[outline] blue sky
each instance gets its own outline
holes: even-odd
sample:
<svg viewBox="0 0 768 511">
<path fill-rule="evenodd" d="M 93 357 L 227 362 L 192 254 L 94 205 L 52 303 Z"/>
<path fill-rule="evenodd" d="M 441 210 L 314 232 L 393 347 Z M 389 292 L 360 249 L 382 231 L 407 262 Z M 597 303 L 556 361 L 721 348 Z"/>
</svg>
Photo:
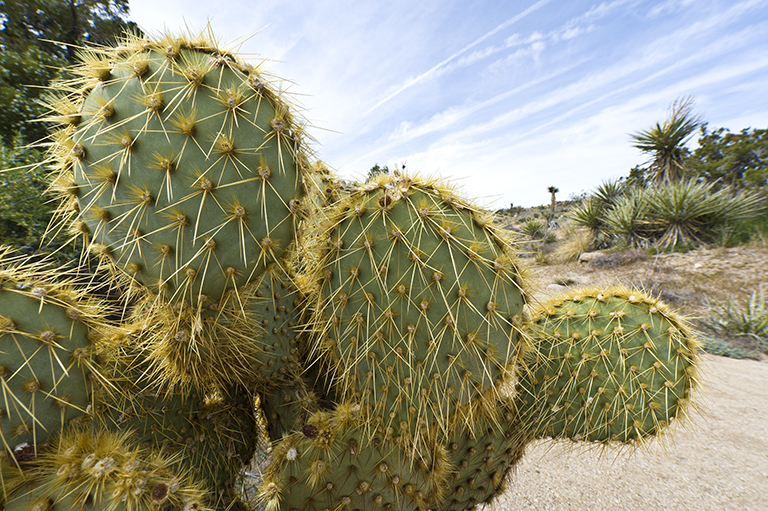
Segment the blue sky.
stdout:
<svg viewBox="0 0 768 511">
<path fill-rule="evenodd" d="M 450 178 L 469 196 L 491 207 L 549 204 L 548 186 L 558 186 L 560 199 L 596 188 L 602 181 L 627 175 L 630 168 L 648 158 L 632 146 L 629 135 L 666 118 L 670 104 L 678 97 L 693 96 L 695 111 L 713 128 L 768 128 L 768 0 L 591 0 L 457 1 L 439 0 L 337 1 L 309 0 L 130 0 L 132 20 L 149 33 L 203 30 L 209 22 L 215 36 L 255 61 L 268 60 L 263 67 L 287 80 L 283 87 L 293 93 L 311 122 L 317 155 L 343 177 L 363 179 L 372 165 L 405 163 L 409 171 Z"/>
</svg>

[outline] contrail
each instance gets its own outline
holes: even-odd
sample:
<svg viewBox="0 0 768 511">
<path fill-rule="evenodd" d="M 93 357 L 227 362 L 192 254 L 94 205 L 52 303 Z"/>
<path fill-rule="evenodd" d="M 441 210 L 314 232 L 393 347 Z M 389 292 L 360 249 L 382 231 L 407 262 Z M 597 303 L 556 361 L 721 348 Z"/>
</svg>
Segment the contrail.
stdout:
<svg viewBox="0 0 768 511">
<path fill-rule="evenodd" d="M 552 0 L 540 0 L 517 15 L 511 18 L 464 47 L 460 50 L 420 75 L 412 79 L 400 88 L 374 105 L 366 111 L 363 115 L 367 115 L 374 110 L 394 97 L 435 72 L 437 70 L 493 35 L 542 7 Z"/>
</svg>

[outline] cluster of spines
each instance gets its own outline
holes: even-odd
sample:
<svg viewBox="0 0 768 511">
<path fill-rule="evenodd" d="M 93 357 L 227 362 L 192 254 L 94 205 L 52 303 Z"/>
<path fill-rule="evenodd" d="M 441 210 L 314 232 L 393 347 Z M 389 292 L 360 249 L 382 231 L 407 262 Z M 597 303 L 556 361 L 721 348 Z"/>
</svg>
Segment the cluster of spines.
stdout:
<svg viewBox="0 0 768 511">
<path fill-rule="evenodd" d="M 159 382 L 165 391 L 171 393 L 178 391 L 185 393 L 198 389 L 212 388 L 217 389 L 236 384 L 245 384 L 259 368 L 268 361 L 262 355 L 264 329 L 246 312 L 250 303 L 258 299 L 254 295 L 256 285 L 246 285 L 241 288 L 228 291 L 219 300 L 213 301 L 202 296 L 195 306 L 185 300 L 171 305 L 156 295 L 148 295 L 143 303 L 134 308 L 134 312 L 127 320 L 127 329 L 150 365 L 142 379 L 147 382 Z"/>
<path fill-rule="evenodd" d="M 671 420 L 684 418 L 688 410 L 691 391 L 696 384 L 696 358 L 699 344 L 684 320 L 669 310 L 664 303 L 639 290 L 616 286 L 609 288 L 592 288 L 574 291 L 542 305 L 537 312 L 533 338 L 534 349 L 526 355 L 518 384 L 521 412 L 537 430 L 537 436 L 601 442 L 638 443 L 663 431 Z"/>
<path fill-rule="evenodd" d="M 127 430 L 118 433 L 81 431 L 69 432 L 52 441 L 49 449 L 25 464 L 14 480 L 9 481 L 9 487 L 13 489 L 5 502 L 5 511 L 58 511 L 110 509 L 117 511 L 132 511 L 148 509 L 177 509 L 181 511 L 201 511 L 210 510 L 204 485 L 178 466 L 178 461 L 174 456 L 137 447 L 132 440 L 133 431 Z"/>
</svg>

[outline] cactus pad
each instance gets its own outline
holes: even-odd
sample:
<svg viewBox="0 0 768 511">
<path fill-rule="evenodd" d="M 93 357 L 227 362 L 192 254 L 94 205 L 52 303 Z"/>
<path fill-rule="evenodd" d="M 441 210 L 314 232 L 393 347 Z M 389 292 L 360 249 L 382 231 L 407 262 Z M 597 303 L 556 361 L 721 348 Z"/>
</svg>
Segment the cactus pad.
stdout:
<svg viewBox="0 0 768 511">
<path fill-rule="evenodd" d="M 0 269 L 3 281 L 0 285 L 0 451 L 13 452 L 19 445 L 29 445 L 34 451 L 39 443 L 90 411 L 93 393 L 100 380 L 100 370 L 92 345 L 102 335 L 98 328 L 104 309 L 98 302 L 88 301 L 81 291 L 67 285 L 43 279 L 40 269 L 22 265 Z M 4 264 L 14 258 L 5 251 L 0 257 Z"/>
<path fill-rule="evenodd" d="M 698 344 L 684 322 L 660 301 L 638 290 L 616 287 L 605 289 L 593 288 L 571 292 L 541 306 L 533 334 L 534 349 L 527 354 L 518 387 L 519 407 L 526 423 L 535 428 L 537 436 L 600 442 L 635 442 L 658 433 L 674 419 L 685 417 L 695 380 Z"/>
<path fill-rule="evenodd" d="M 105 509 L 117 511 L 137 511 L 163 509 L 174 509 L 186 511 L 201 511 L 213 509 L 206 505 L 206 494 L 201 484 L 174 465 L 173 457 L 133 446 L 131 442 L 132 432 L 128 430 L 120 433 L 100 432 L 73 432 L 62 436 L 51 449 L 25 465 L 25 475 L 18 474 L 19 481 L 9 483 L 15 489 L 5 503 L 4 511 L 95 511 Z"/>
<path fill-rule="evenodd" d="M 239 287 L 283 255 L 293 242 L 302 198 L 302 170 L 306 164 L 302 125 L 281 94 L 260 71 L 205 39 L 167 36 L 154 41 L 131 37 L 116 49 L 92 49 L 85 52 L 78 72 L 83 78 L 70 85 L 71 97 L 53 103 L 63 105 L 58 119 L 66 125 L 56 134 L 55 157 L 60 172 L 57 187 L 68 197 L 75 231 L 87 234 L 90 248 L 113 259 L 116 265 L 154 291 L 197 304 L 200 294 L 216 301 L 228 289 Z M 72 105 L 76 105 L 77 115 L 71 115 Z"/>
<path fill-rule="evenodd" d="M 429 505 L 442 500 L 450 467 L 448 457 L 443 447 L 425 449 L 416 455 L 395 445 L 380 429 L 370 429 L 361 424 L 355 406 L 339 405 L 335 411 L 315 413 L 300 430 L 282 439 L 273 446 L 271 462 L 261 484 L 261 498 L 267 510 L 286 509 L 322 510 L 327 509 L 390 509 L 397 510 L 438 509 Z"/>
<path fill-rule="evenodd" d="M 436 420 L 449 429 L 448 418 L 461 405 L 508 379 L 513 364 L 525 299 L 512 243 L 491 227 L 482 213 L 437 180 L 384 175 L 352 192 L 329 217 L 325 234 L 327 257 L 317 269 L 319 291 L 313 323 L 318 349 L 336 380 L 341 398 L 357 400 L 371 419 L 401 435 L 415 439 L 420 428 Z"/>
</svg>

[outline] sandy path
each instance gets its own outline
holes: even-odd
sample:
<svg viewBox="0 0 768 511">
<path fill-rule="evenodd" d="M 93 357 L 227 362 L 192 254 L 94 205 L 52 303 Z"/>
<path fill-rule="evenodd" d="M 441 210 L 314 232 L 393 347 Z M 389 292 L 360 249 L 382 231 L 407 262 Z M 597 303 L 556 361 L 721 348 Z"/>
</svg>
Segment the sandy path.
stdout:
<svg viewBox="0 0 768 511">
<path fill-rule="evenodd" d="M 500 510 L 698 510 L 768 510 L 768 363 L 711 356 L 705 357 L 703 385 L 699 392 L 700 414 L 694 415 L 691 424 L 677 429 L 661 443 L 655 441 L 646 449 L 630 452 L 587 450 L 567 443 L 541 442 L 528 450 L 507 492 L 493 507 Z"/>
</svg>

